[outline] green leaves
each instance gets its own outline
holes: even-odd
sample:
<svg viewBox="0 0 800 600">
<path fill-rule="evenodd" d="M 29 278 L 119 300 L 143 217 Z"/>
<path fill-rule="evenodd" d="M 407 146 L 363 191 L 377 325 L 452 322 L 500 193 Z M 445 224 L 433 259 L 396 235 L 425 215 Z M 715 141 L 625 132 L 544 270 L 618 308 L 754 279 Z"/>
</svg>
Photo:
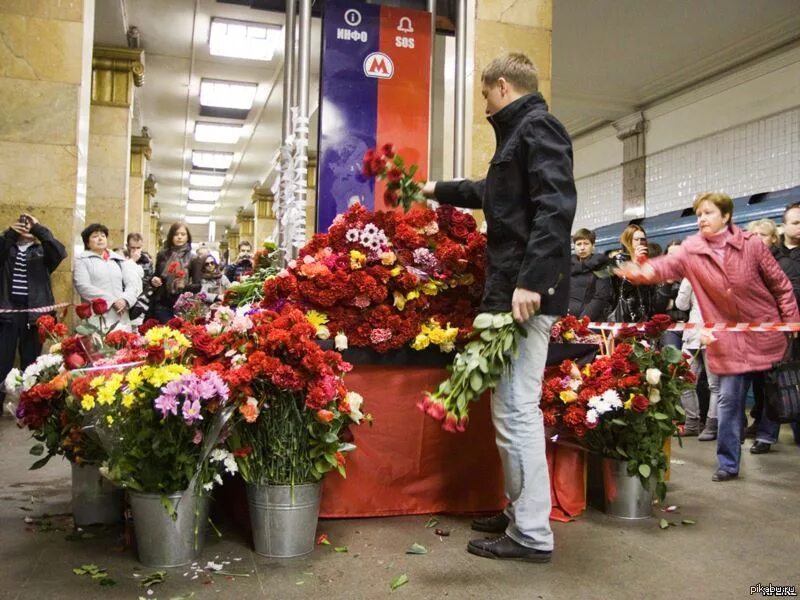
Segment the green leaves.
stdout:
<svg viewBox="0 0 800 600">
<path fill-rule="evenodd" d="M 427 548 L 417 543 L 415 543 L 406 550 L 406 554 L 412 554 L 416 555 L 427 554 L 428 552 Z"/>
<path fill-rule="evenodd" d="M 436 517 L 432 516 L 428 520 L 425 525 L 425 528 L 433 528 L 437 525 L 438 525 L 439 521 Z"/>
<path fill-rule="evenodd" d="M 43 444 L 36 444 L 30 448 L 29 453 L 32 455 L 37 456 L 41 456 L 44 452 L 45 448 Z"/>
<path fill-rule="evenodd" d="M 661 354 L 668 363 L 672 364 L 676 364 L 680 363 L 683 359 L 682 352 L 673 346 L 668 345 L 661 349 Z"/>
<path fill-rule="evenodd" d="M 650 465 L 646 464 L 642 463 L 644 464 L 639 464 L 638 469 L 638 471 L 642 477 L 646 478 L 646 479 L 650 477 L 651 473 L 651 469 Z"/>
<path fill-rule="evenodd" d="M 110 578 L 105 568 L 101 568 L 94 564 L 85 564 L 80 567 L 73 569 L 73 574 L 80 576 L 89 575 L 90 578 L 102 586 L 109 586 L 117 584 L 114 580 Z"/>
<path fill-rule="evenodd" d="M 406 574 L 402 574 L 396 578 L 390 583 L 390 587 L 391 591 L 393 591 L 398 588 L 408 583 L 409 579 Z"/>
</svg>

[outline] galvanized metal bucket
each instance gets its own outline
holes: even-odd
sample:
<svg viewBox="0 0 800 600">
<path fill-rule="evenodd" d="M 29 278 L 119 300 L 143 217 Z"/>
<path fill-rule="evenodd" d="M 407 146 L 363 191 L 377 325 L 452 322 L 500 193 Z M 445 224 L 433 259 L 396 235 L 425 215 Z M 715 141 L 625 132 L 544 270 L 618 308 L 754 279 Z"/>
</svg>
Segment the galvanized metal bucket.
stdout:
<svg viewBox="0 0 800 600">
<path fill-rule="evenodd" d="M 612 516 L 623 519 L 632 520 L 647 519 L 652 515 L 653 490 L 652 486 L 644 487 L 638 476 L 629 476 L 627 470 L 627 462 L 609 458 L 603 458 L 601 464 L 603 483 L 605 512 Z"/>
<path fill-rule="evenodd" d="M 210 500 L 207 496 L 198 496 L 189 492 L 165 495 L 176 509 L 177 518 L 173 519 L 162 503 L 162 495 L 128 491 L 129 495 L 138 550 L 139 562 L 150 567 L 174 567 L 189 564 L 199 556 L 204 545 Z"/>
<path fill-rule="evenodd" d="M 290 558 L 310 554 L 313 550 L 320 505 L 321 487 L 319 483 L 292 486 L 247 484 L 247 493 L 254 547 L 257 554 L 275 558 Z"/>
<path fill-rule="evenodd" d="M 124 491 L 102 476 L 97 465 L 81 465 L 71 462 L 72 472 L 72 513 L 75 526 L 80 527 L 97 524 L 115 524 L 122 521 L 123 511 Z"/>
</svg>

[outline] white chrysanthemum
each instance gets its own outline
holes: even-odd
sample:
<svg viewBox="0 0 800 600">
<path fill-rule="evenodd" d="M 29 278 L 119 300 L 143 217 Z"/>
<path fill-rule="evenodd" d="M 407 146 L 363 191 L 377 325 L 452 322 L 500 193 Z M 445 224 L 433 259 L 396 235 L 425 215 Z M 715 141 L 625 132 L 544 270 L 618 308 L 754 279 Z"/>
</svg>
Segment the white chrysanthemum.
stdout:
<svg viewBox="0 0 800 600">
<path fill-rule="evenodd" d="M 587 411 L 586 416 L 586 422 L 589 424 L 596 424 L 599 418 L 599 414 L 596 410 L 592 408 Z"/>
<path fill-rule="evenodd" d="M 352 228 L 347 230 L 345 237 L 348 242 L 357 242 L 359 239 L 360 231 L 354 228 Z"/>
<path fill-rule="evenodd" d="M 363 232 L 368 235 L 373 236 L 377 235 L 380 231 L 378 227 L 373 223 L 369 223 L 364 227 Z"/>
<path fill-rule="evenodd" d="M 622 407 L 622 402 L 616 390 L 610 389 L 605 391 L 602 395 L 603 400 L 613 409 Z"/>
<path fill-rule="evenodd" d="M 9 393 L 15 393 L 21 385 L 22 381 L 22 375 L 19 369 L 13 368 L 8 374 L 5 380 L 5 390 Z"/>
</svg>

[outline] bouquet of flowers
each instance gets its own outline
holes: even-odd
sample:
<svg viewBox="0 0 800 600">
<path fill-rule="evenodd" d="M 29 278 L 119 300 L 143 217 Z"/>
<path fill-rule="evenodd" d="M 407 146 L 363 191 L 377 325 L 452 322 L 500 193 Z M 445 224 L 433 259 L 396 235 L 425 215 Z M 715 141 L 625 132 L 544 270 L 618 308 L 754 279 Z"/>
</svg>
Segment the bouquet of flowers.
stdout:
<svg viewBox="0 0 800 600">
<path fill-rule="evenodd" d="M 484 236 L 477 231 L 473 216 L 443 205 L 435 210 L 418 207 L 407 213 L 369 211 L 359 204 L 336 218 L 327 233 L 316 235 L 284 269 L 264 283 L 262 307 L 278 311 L 287 305 L 324 315 L 328 331 L 337 333 L 337 348 L 348 346 L 367 347 L 382 353 L 412 343 L 414 348 L 421 349 L 432 343 L 451 351 L 455 342 L 467 338 L 483 289 L 486 265 Z"/>
<path fill-rule="evenodd" d="M 694 385 L 694 378 L 683 354 L 670 345 L 658 350 L 655 342 L 671 321 L 667 315 L 655 315 L 644 327 L 644 334 L 634 327 L 618 331 L 616 340 L 611 339 L 605 354 L 580 370 L 573 362 L 567 361 L 560 366 L 558 373 L 544 382 L 541 404 L 545 425 L 575 435 L 590 450 L 610 458 L 627 461 L 629 476 L 639 475 L 644 485 L 654 482 L 657 496 L 663 499 L 666 491 L 664 476 L 668 467 L 663 445 L 677 430 L 674 422 L 683 415 L 680 399 L 681 393 Z"/>
<path fill-rule="evenodd" d="M 233 306 L 241 306 L 257 304 L 261 300 L 264 281 L 269 278 L 274 276 L 280 271 L 281 253 L 274 242 L 266 241 L 259 250 L 254 253 L 253 260 L 254 270 L 252 274 L 241 281 L 233 283 L 225 292 L 224 303 Z"/>
<path fill-rule="evenodd" d="M 196 294 L 189 292 L 184 292 L 179 296 L 174 305 L 175 314 L 182 319 L 190 322 L 199 319 L 203 318 L 209 313 L 208 298 L 204 292 L 200 292 Z"/>
<path fill-rule="evenodd" d="M 219 307 L 205 324 L 186 324 L 185 331 L 192 338 L 195 372 L 217 372 L 230 389 L 230 401 L 237 411 L 237 422 L 228 441 L 245 481 L 254 483 L 297 484 L 319 481 L 328 471 L 336 469 L 344 476 L 345 454 L 352 449 L 348 427 L 363 421 L 362 398 L 345 387 L 342 376 L 352 368 L 338 352 L 322 350 L 314 340 L 315 328 L 301 311 L 286 307 L 280 314 L 274 311 Z"/>
<path fill-rule="evenodd" d="M 405 211 L 409 211 L 413 203 L 424 203 L 421 186 L 413 180 L 418 167 L 414 165 L 407 169 L 402 158 L 395 152 L 392 143 L 386 143 L 379 149 L 371 148 L 366 151 L 363 158 L 362 173 L 363 177 L 376 177 L 382 181 L 386 181 L 386 188 L 384 194 L 384 202 L 387 206 L 394 207 L 402 205 Z"/>
<path fill-rule="evenodd" d="M 601 336 L 593 331 L 588 327 L 590 320 L 588 316 L 579 318 L 572 315 L 566 315 L 557 322 L 551 330 L 551 334 L 550 339 L 551 343 L 570 343 L 593 344 L 600 344 L 602 340 Z"/>
</svg>

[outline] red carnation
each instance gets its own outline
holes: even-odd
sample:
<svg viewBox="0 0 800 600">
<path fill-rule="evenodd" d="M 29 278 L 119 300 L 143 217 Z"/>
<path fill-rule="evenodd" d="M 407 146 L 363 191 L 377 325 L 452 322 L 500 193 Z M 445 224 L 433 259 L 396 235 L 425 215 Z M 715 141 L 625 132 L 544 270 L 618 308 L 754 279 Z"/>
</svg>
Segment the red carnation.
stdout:
<svg viewBox="0 0 800 600">
<path fill-rule="evenodd" d="M 105 299 L 101 298 L 96 298 L 91 301 L 91 306 L 92 310 L 95 314 L 100 315 L 104 314 L 108 312 L 109 308 L 108 304 Z"/>
<path fill-rule="evenodd" d="M 89 319 L 92 315 L 92 306 L 88 303 L 84 303 L 75 306 L 75 311 L 77 315 L 80 319 Z"/>
</svg>

